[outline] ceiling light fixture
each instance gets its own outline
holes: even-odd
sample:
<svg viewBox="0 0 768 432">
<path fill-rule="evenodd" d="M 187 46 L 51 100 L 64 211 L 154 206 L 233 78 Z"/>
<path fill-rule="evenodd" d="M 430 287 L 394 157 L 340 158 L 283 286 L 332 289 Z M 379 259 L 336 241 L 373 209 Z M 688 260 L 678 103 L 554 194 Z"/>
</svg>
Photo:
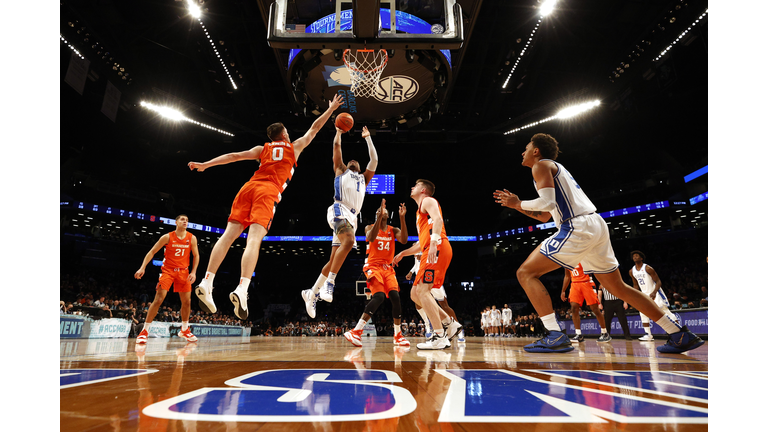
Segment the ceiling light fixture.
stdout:
<svg viewBox="0 0 768 432">
<path fill-rule="evenodd" d="M 72 45 L 60 34 L 60 38 L 62 42 L 63 42 L 77 55 L 82 59 L 84 59 L 84 56 Z"/>
<path fill-rule="evenodd" d="M 563 109 L 553 116 L 546 118 L 512 130 L 505 132 L 504 135 L 515 133 L 521 130 L 547 122 L 556 119 L 566 119 L 574 117 L 600 105 L 600 100 L 596 100 L 584 103 L 567 107 Z"/>
<path fill-rule="evenodd" d="M 549 15 L 553 12 L 555 4 L 557 3 L 557 0 L 546 0 L 540 7 L 540 18 L 529 36 L 525 46 L 521 51 L 505 81 L 502 88 L 506 89 L 511 77 L 519 64 L 522 57 L 532 42 L 533 38 L 541 23 L 543 18 Z M 519 38 L 518 41 L 522 41 Z"/>
<path fill-rule="evenodd" d="M 234 134 L 225 131 L 200 122 L 191 119 L 185 116 L 178 110 L 165 106 L 160 106 L 141 100 L 140 105 L 145 108 L 155 112 L 167 119 L 174 121 L 184 121 L 230 136 L 234 136 Z"/>
<path fill-rule="evenodd" d="M 216 47 L 216 45 L 214 41 L 211 37 L 201 18 L 202 13 L 196 0 L 187 0 L 188 9 L 190 13 L 190 15 L 197 19 L 200 25 L 204 32 L 206 37 L 211 45 L 216 56 L 224 70 L 230 81 L 234 90 L 238 88 L 223 59 Z"/>
<path fill-rule="evenodd" d="M 653 60 L 654 62 L 659 60 L 678 42 L 683 39 L 686 34 L 691 31 L 694 26 L 705 18 L 708 14 L 708 9 L 706 9 L 688 28 L 684 31 L 669 45 Z"/>
</svg>

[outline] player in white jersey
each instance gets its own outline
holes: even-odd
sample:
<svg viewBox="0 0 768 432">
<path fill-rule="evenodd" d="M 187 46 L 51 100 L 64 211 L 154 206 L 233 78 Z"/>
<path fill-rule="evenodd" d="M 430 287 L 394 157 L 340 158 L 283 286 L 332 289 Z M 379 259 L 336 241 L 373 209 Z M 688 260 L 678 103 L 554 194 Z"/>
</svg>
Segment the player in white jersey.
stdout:
<svg viewBox="0 0 768 432">
<path fill-rule="evenodd" d="M 483 331 L 485 337 L 488 337 L 490 332 L 489 327 L 489 320 L 488 316 L 489 312 L 489 307 L 487 307 L 482 311 L 481 316 L 481 327 Z"/>
<path fill-rule="evenodd" d="M 649 296 L 659 307 L 665 314 L 675 320 L 677 318 L 669 311 L 669 302 L 664 292 L 661 287 L 661 281 L 655 270 L 650 266 L 644 263 L 645 255 L 641 251 L 635 250 L 630 253 L 633 261 L 634 265 L 629 272 L 634 288 L 641 291 Z M 654 341 L 651 331 L 649 318 L 640 312 L 641 321 L 646 335 L 640 338 L 641 341 Z"/>
<path fill-rule="evenodd" d="M 362 206 L 367 186 L 375 174 L 378 162 L 378 156 L 367 127 L 363 127 L 362 135 L 368 146 L 370 160 L 364 173 L 360 174 L 360 164 L 354 160 L 350 160 L 347 164 L 343 163 L 341 145 L 341 135 L 343 131 L 338 128 L 333 145 L 333 160 L 335 176 L 334 183 L 334 203 L 329 207 L 327 212 L 328 222 L 334 233 L 329 261 L 323 268 L 320 275 L 312 288 L 302 291 L 302 296 L 305 302 L 307 313 L 313 319 L 316 313 L 316 303 L 318 299 L 328 302 L 332 302 L 336 276 L 351 249 L 356 248 L 355 234 L 357 226 L 357 219 Z"/>
<path fill-rule="evenodd" d="M 511 337 L 512 335 L 511 330 L 512 312 L 508 305 L 509 304 L 505 304 L 503 310 L 502 308 L 501 317 L 503 328 L 504 337 Z"/>
<path fill-rule="evenodd" d="M 594 275 L 609 292 L 628 303 L 657 323 L 670 335 L 668 343 L 657 347 L 658 352 L 679 353 L 699 347 L 705 343 L 700 338 L 671 319 L 647 296 L 625 284 L 618 270 L 618 264 L 610 242 L 608 227 L 592 203 L 569 172 L 561 165 L 554 161 L 560 152 L 557 141 L 549 135 L 540 133 L 533 136 L 522 154 L 522 165 L 531 168 L 535 186 L 539 195 L 539 199 L 523 201 L 507 190 L 496 190 L 493 195 L 497 203 L 517 210 L 543 223 L 553 218 L 558 229 L 556 233 L 541 243 L 538 249 L 533 251 L 517 271 L 517 278 L 524 289 L 547 331 L 543 338 L 523 348 L 529 352 L 567 352 L 573 350 L 573 346 L 557 322 L 549 294 L 539 278 L 543 275 L 561 267 L 572 270 L 581 262 L 585 274 Z"/>
<path fill-rule="evenodd" d="M 496 305 L 493 305 L 490 311 L 489 318 L 490 316 L 490 323 L 492 335 L 494 337 L 499 337 L 499 333 L 501 324 L 501 313 L 496 307 Z"/>
</svg>

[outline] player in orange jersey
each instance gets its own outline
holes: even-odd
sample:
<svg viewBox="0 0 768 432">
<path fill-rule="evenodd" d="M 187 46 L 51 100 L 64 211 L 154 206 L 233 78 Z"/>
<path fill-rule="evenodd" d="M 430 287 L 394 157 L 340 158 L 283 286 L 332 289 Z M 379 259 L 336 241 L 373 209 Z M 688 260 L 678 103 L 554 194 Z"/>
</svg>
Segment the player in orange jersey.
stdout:
<svg viewBox="0 0 768 432">
<path fill-rule="evenodd" d="M 249 228 L 245 250 L 242 255 L 240 284 L 229 296 L 238 318 L 244 319 L 248 318 L 247 292 L 251 278 L 257 264 L 259 251 L 262 240 L 270 228 L 277 205 L 290 181 L 297 165 L 297 160 L 301 153 L 312 141 L 333 113 L 343 102 L 343 97 L 335 95 L 328 108 L 321 116 L 317 118 L 305 134 L 292 143 L 287 130 L 281 123 L 272 124 L 267 129 L 267 134 L 271 142 L 256 146 L 249 150 L 225 154 L 203 163 L 189 161 L 188 168 L 201 172 L 210 167 L 245 160 L 256 160 L 260 162 L 260 166 L 249 181 L 241 188 L 234 200 L 225 231 L 215 244 L 210 257 L 205 277 L 195 290 L 202 309 L 210 313 L 215 313 L 217 309 L 212 297 L 213 285 L 215 274 L 234 241 L 240 236 L 245 229 Z"/>
<path fill-rule="evenodd" d="M 399 286 L 392 264 L 394 257 L 395 239 L 401 243 L 406 245 L 408 237 L 407 228 L 405 220 L 406 208 L 404 202 L 399 206 L 400 229 L 387 224 L 389 213 L 386 208 L 386 202 L 383 198 L 381 205 L 377 211 L 374 223 L 365 227 L 367 245 L 366 250 L 367 255 L 363 269 L 372 297 L 366 306 L 361 318 L 354 329 L 344 333 L 344 337 L 356 346 L 362 346 L 361 339 L 364 326 L 386 298 L 390 299 L 392 306 L 392 314 L 394 322 L 394 345 L 410 347 L 410 343 L 401 335 L 401 324 L 402 312 L 399 294 Z"/>
<path fill-rule="evenodd" d="M 190 342 L 196 342 L 197 338 L 192 333 L 189 327 L 189 320 L 191 305 L 191 284 L 196 280 L 196 273 L 200 258 L 197 243 L 197 239 L 193 234 L 186 231 L 188 223 L 188 217 L 182 214 L 176 217 L 176 230 L 163 235 L 145 256 L 140 268 L 134 275 L 136 279 L 141 279 L 145 273 L 146 267 L 160 249 L 165 247 L 163 263 L 155 297 L 148 311 L 144 326 L 136 339 L 136 344 L 146 344 L 151 324 L 172 285 L 175 292 L 179 293 L 181 304 L 182 331 L 178 334 Z M 192 272 L 188 271 L 190 253 L 194 256 Z"/>
<path fill-rule="evenodd" d="M 395 256 L 394 264 L 397 265 L 402 257 L 412 255 L 422 250 L 422 261 L 411 292 L 411 298 L 416 305 L 417 309 L 424 309 L 431 324 L 442 323 L 442 328 L 435 326 L 433 335 L 425 342 L 417 345 L 418 349 L 442 349 L 450 347 L 450 342 L 459 332 L 463 327 L 440 307 L 431 293 L 432 287 L 441 287 L 452 256 L 452 249 L 447 237 L 443 222 L 442 212 L 437 200 L 433 197 L 435 190 L 435 186 L 431 181 L 419 179 L 411 190 L 411 197 L 420 206 L 417 215 L 417 224 L 420 242 Z"/>
<path fill-rule="evenodd" d="M 562 301 L 566 301 L 567 297 L 570 302 L 572 316 L 576 335 L 570 339 L 573 342 L 581 342 L 585 339 L 581 333 L 581 326 L 579 313 L 581 308 L 582 303 L 586 302 L 594 314 L 601 328 L 601 335 L 598 339 L 598 342 L 608 342 L 612 339 L 607 331 L 603 314 L 600 309 L 599 302 L 596 291 L 595 284 L 590 275 L 585 274 L 581 264 L 580 263 L 572 270 L 565 269 L 565 276 L 562 289 L 561 296 Z M 566 291 L 570 283 L 570 294 L 566 297 Z"/>
</svg>

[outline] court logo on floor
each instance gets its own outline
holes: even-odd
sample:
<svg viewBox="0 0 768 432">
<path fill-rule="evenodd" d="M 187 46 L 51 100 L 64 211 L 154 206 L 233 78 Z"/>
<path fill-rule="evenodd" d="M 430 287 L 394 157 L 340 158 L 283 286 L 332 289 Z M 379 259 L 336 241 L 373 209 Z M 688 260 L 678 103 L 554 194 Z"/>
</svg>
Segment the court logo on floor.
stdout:
<svg viewBox="0 0 768 432">
<path fill-rule="evenodd" d="M 260 371 L 226 381 L 229 387 L 217 388 L 204 388 L 156 403 L 145 408 L 142 413 L 154 417 L 170 419 L 209 421 L 268 422 L 362 421 L 384 419 L 406 415 L 416 410 L 416 401 L 408 390 L 393 384 L 402 382 L 396 372 L 381 370 L 297 369 Z"/>
<path fill-rule="evenodd" d="M 60 369 L 60 389 L 96 383 L 158 372 L 156 369 Z"/>
</svg>

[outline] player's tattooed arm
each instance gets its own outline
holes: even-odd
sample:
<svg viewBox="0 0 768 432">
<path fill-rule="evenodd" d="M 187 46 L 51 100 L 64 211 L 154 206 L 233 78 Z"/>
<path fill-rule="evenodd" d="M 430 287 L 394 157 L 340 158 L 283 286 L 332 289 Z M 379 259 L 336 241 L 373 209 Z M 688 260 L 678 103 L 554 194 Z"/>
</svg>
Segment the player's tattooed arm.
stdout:
<svg viewBox="0 0 768 432">
<path fill-rule="evenodd" d="M 550 219 L 551 215 L 549 212 L 537 211 L 532 211 L 520 209 L 517 210 L 526 215 L 538 220 L 542 222 L 546 222 Z"/>
</svg>

